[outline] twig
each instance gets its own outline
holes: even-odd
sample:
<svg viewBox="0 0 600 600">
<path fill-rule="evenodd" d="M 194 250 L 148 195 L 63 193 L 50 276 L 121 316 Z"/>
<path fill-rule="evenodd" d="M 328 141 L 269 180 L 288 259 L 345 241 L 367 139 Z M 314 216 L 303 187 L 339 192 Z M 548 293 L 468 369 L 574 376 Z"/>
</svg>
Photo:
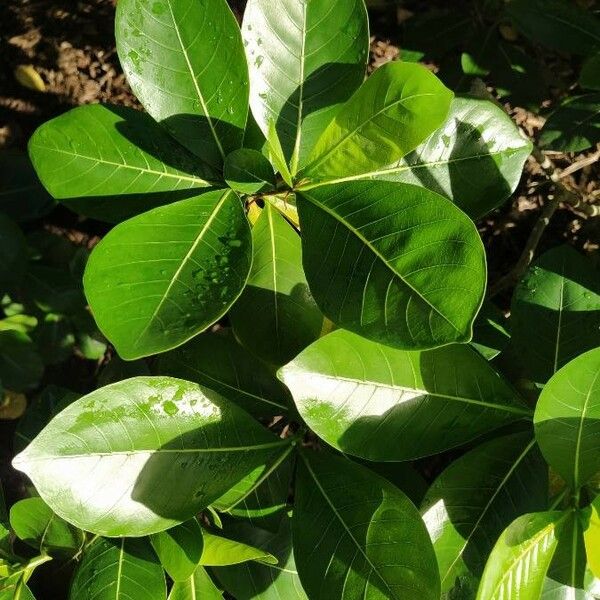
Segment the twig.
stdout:
<svg viewBox="0 0 600 600">
<path fill-rule="evenodd" d="M 594 153 L 576 161 L 568 167 L 561 171 L 559 175 L 559 179 L 564 178 L 580 170 L 597 162 L 600 158 L 600 149 Z"/>
</svg>

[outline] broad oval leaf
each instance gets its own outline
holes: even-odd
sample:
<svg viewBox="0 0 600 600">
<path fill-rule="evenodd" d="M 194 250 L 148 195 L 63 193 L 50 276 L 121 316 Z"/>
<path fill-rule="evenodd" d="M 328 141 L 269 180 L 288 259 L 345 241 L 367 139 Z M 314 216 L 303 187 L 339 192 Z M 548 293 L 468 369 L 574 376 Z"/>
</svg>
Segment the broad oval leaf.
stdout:
<svg viewBox="0 0 600 600">
<path fill-rule="evenodd" d="M 267 138 L 270 124 L 273 123 L 286 160 L 291 162 L 292 176 L 304 161 L 320 134 L 335 115 L 341 103 L 347 100 L 364 79 L 369 47 L 368 20 L 363 0 L 333 0 L 325 3 L 318 0 L 299 2 L 292 0 L 250 0 L 245 11 L 242 28 L 250 72 L 250 104 L 252 113 Z"/>
<path fill-rule="evenodd" d="M 74 211 L 93 217 L 115 222 L 160 205 L 198 193 L 197 189 L 209 186 L 209 181 L 218 180 L 218 175 L 179 145 L 145 113 L 121 106 L 93 104 L 76 108 L 45 123 L 37 129 L 29 142 L 29 152 L 37 172 L 44 185 L 54 197 L 61 200 Z"/>
<path fill-rule="evenodd" d="M 477 596 L 477 600 L 539 600 L 544 585 L 545 577 L 557 547 L 560 531 L 570 513 L 555 512 L 529 513 L 516 519 L 502 534 L 489 555 Z"/>
<path fill-rule="evenodd" d="M 207 566 L 218 566 L 233 565 L 253 561 L 268 564 L 277 564 L 277 558 L 265 551 L 261 549 L 245 543 L 230 539 L 226 537 L 214 534 L 204 530 L 203 532 L 204 544 L 202 553 L 199 564 Z"/>
<path fill-rule="evenodd" d="M 319 337 L 323 326 L 323 317 L 310 292 L 302 266 L 302 247 L 299 235 L 275 207 L 267 202 L 252 230 L 253 248 L 253 263 L 246 287 L 230 311 L 229 315 L 235 335 L 246 348 L 267 362 L 278 366 L 284 364 Z"/>
<path fill-rule="evenodd" d="M 243 411 L 214 392 L 191 383 L 167 377 L 139 377 L 109 385 L 78 400 L 56 416 L 29 446 L 13 460 L 14 467 L 28 474 L 42 497 L 59 516 L 83 529 L 105 536 L 140 536 L 159 532 L 189 519 L 222 495 L 238 481 L 260 465 L 268 464 L 288 442 L 275 437 Z"/>
<path fill-rule="evenodd" d="M 545 149 L 563 152 L 580 152 L 597 144 L 600 140 L 600 93 L 567 98 L 548 118 L 540 134 L 540 145 Z"/>
<path fill-rule="evenodd" d="M 246 148 L 241 148 L 227 155 L 224 165 L 224 179 L 231 188 L 240 193 L 245 194 L 254 194 L 266 191 L 273 190 L 275 183 L 275 176 L 273 168 L 265 156 L 258 151 Z"/>
<path fill-rule="evenodd" d="M 303 264 L 311 292 L 322 312 L 337 325 L 379 342 L 405 349 L 422 349 L 471 340 L 473 322 L 482 302 L 486 283 L 485 252 L 475 225 L 465 214 L 448 200 L 424 188 L 402 183 L 357 181 L 318 188 L 298 194 L 297 203 L 302 231 Z"/>
<path fill-rule="evenodd" d="M 403 600 L 407 598 L 420 598 L 424 600 L 438 600 L 440 593 L 438 571 L 434 552 L 425 527 L 416 508 L 404 494 L 384 479 L 364 468 L 341 457 L 311 452 L 301 455 L 296 482 L 296 498 L 292 524 L 294 553 L 301 582 L 310 600 L 329 600 L 334 599 L 353 600 L 374 599 Z"/>
<path fill-rule="evenodd" d="M 223 596 L 203 567 L 198 566 L 192 575 L 184 581 L 176 581 L 173 586 L 169 595 L 168 600 L 222 600 Z"/>
<path fill-rule="evenodd" d="M 239 28 L 226 0 L 120 0 L 117 7 L 116 20 L 116 33 L 117 49 L 123 69 L 134 92 L 151 116 L 159 122 L 181 143 L 209 164 L 220 168 L 226 155 L 241 146 L 248 112 L 248 72 Z"/>
<path fill-rule="evenodd" d="M 402 461 L 433 454 L 464 443 L 488 431 L 529 415 L 530 411 L 520 402 L 515 392 L 478 353 L 464 345 L 455 345 L 424 352 L 406 352 L 375 343 L 343 330 L 337 330 L 320 339 L 279 371 L 279 376 L 291 391 L 300 414 L 312 430 L 328 443 L 344 452 L 375 461 Z"/>
<path fill-rule="evenodd" d="M 242 348 L 230 333 L 221 331 L 216 333 L 206 333 L 198 336 L 186 344 L 159 357 L 159 370 L 161 374 L 169 375 L 192 381 L 211 388 L 250 413 L 257 416 L 273 416 L 287 413 L 291 402 L 289 391 L 275 376 L 269 367 Z"/>
<path fill-rule="evenodd" d="M 27 259 L 27 250 L 25 237 L 18 226 L 9 218 L 0 212 L 0 256 L 3 258 L 0 262 L 0 293 L 4 294 L 8 290 L 22 279 L 25 271 Z"/>
<path fill-rule="evenodd" d="M 145 539 L 129 539 L 111 540 L 100 538 L 92 543 L 85 551 L 83 559 L 77 568 L 71 586 L 69 600 L 88 598 L 97 600 L 166 600 L 166 584 L 163 570 Z"/>
<path fill-rule="evenodd" d="M 203 538 L 202 529 L 197 519 L 194 518 L 167 530 L 152 535 L 150 539 L 152 546 L 165 570 L 175 582 L 184 581 L 192 577 L 199 563 L 203 550 Z"/>
<path fill-rule="evenodd" d="M 599 344 L 600 318 L 600 274 L 591 261 L 568 246 L 564 245 L 547 252 L 535 261 L 514 291 L 511 309 L 511 319 L 512 339 L 523 361 L 526 372 L 535 382 L 544 383 L 559 369 L 575 357 Z"/>
<path fill-rule="evenodd" d="M 529 433 L 523 432 L 494 439 L 471 450 L 448 466 L 431 486 L 423 502 L 422 514 L 432 540 L 438 561 L 443 593 L 452 596 L 455 585 L 469 583 L 475 589 L 488 557 L 496 540 L 505 528 L 522 514 L 546 509 L 548 501 L 548 479 L 547 466 Z"/>
<path fill-rule="evenodd" d="M 423 186 L 449 198 L 473 219 L 479 218 L 497 207 L 513 193 L 520 180 L 525 162 L 531 151 L 532 144 L 519 131 L 505 111 L 488 100 L 464 97 L 454 99 L 450 107 L 450 113 L 445 123 L 417 148 L 395 164 L 373 175 L 376 179 L 409 183 Z"/>
<path fill-rule="evenodd" d="M 48 505 L 40 497 L 33 497 L 19 501 L 12 506 L 10 512 L 10 521 L 11 527 L 17 536 L 31 546 L 39 550 L 41 554 L 48 550 L 62 552 L 74 553 L 82 548 L 85 540 L 84 532 L 74 527 L 56 515 Z"/>
<path fill-rule="evenodd" d="M 338 179 L 355 175 L 366 175 L 384 168 L 413 150 L 446 120 L 453 95 L 431 72 L 421 65 L 401 62 L 390 62 L 376 70 L 338 111 L 336 115 L 319 138 L 309 157 L 306 167 L 298 175 L 299 180 L 305 178 L 316 181 Z"/>
<path fill-rule="evenodd" d="M 596 348 L 574 359 L 555 374 L 543 389 L 536 407 L 534 418 L 536 438 L 544 456 L 550 465 L 572 486 L 577 489 L 600 471 L 600 456 L 597 439 L 600 435 L 600 348 Z"/>
<path fill-rule="evenodd" d="M 167 206 L 156 208 L 116 226 L 92 252 L 84 273 L 84 289 L 100 331 L 115 345 L 121 357 L 129 360 L 169 350 L 182 344 L 211 325 L 224 314 L 241 293 L 250 271 L 252 246 L 250 228 L 240 201 L 233 191 L 217 190 Z"/>
</svg>

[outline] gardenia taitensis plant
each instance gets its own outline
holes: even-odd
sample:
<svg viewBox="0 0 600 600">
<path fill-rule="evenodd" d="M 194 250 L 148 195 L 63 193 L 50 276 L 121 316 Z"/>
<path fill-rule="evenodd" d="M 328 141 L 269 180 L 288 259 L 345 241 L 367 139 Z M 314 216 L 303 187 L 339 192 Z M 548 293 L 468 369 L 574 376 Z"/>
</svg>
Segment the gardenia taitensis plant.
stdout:
<svg viewBox="0 0 600 600">
<path fill-rule="evenodd" d="M 118 223 L 92 252 L 84 276 L 85 291 L 95 322 L 126 361 L 159 354 L 155 374 L 117 381 L 67 405 L 13 461 L 31 479 L 40 495 L 14 505 L 9 524 L 18 537 L 39 548 L 42 562 L 57 548 L 82 555 L 71 586 L 71 598 L 164 600 L 168 573 L 171 600 L 221 598 L 221 588 L 236 598 L 433 600 L 438 598 L 521 599 L 570 597 L 563 591 L 587 590 L 598 574 L 598 502 L 591 482 L 599 470 L 600 352 L 591 336 L 559 353 L 559 338 L 537 381 L 545 386 L 535 414 L 486 359 L 498 353 L 470 340 L 486 287 L 486 255 L 473 221 L 499 205 L 515 188 L 530 147 L 498 105 L 473 97 L 457 97 L 421 64 L 387 63 L 365 80 L 369 35 L 364 0 L 249 0 L 241 31 L 224 0 L 119 0 L 116 19 L 117 49 L 128 80 L 147 112 L 98 104 L 77 108 L 43 125 L 32 137 L 29 149 L 40 179 L 52 194 L 78 213 Z M 421 504 L 417 472 L 405 462 L 469 443 L 471 448 L 440 474 Z M 35 563 L 17 567 L 4 534 L 4 575 L 22 590 Z M 536 304 L 522 289 L 516 316 Z M 549 488 L 547 460 L 563 482 Z M 597 289 L 581 311 L 598 309 Z M 569 319 L 546 326 L 562 331 Z"/>
</svg>

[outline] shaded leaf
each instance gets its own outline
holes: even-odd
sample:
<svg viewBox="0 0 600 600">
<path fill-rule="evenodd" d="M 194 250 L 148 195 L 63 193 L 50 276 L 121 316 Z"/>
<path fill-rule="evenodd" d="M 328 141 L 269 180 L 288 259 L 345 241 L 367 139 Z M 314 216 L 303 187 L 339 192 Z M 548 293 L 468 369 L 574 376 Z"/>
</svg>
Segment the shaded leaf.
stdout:
<svg viewBox="0 0 600 600">
<path fill-rule="evenodd" d="M 27 250 L 25 237 L 18 226 L 9 218 L 0 212 L 0 255 L 2 259 L 0 262 L 0 292 L 3 293 L 19 283 L 23 277 L 26 268 L 27 260 Z"/>
<path fill-rule="evenodd" d="M 255 150 L 245 148 L 241 148 L 227 155 L 224 165 L 224 179 L 231 188 L 238 192 L 245 194 L 253 194 L 266 191 L 273 189 L 275 181 L 273 169 L 268 160 L 259 152 Z"/>
<path fill-rule="evenodd" d="M 207 566 L 219 566 L 239 564 L 249 561 L 255 561 L 268 564 L 277 564 L 277 558 L 265 551 L 251 545 L 222 536 L 211 533 L 203 529 L 204 544 L 200 564 Z"/>
<path fill-rule="evenodd" d="M 25 334 L 17 331 L 0 331 L 0 380 L 4 387 L 16 392 L 22 392 L 36 387 L 43 374 L 44 366 L 35 346 L 29 337 Z"/>
</svg>

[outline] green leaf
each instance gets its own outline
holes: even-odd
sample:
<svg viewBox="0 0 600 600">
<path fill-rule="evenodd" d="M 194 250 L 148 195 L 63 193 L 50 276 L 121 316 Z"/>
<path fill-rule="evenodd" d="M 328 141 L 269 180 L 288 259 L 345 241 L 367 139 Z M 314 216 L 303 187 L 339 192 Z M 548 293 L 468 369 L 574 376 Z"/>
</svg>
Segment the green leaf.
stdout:
<svg viewBox="0 0 600 600">
<path fill-rule="evenodd" d="M 147 541 L 143 539 L 131 539 L 109 540 L 101 538 L 92 543 L 85 552 L 83 559 L 76 571 L 71 586 L 69 600 L 88 598 L 97 600 L 166 600 L 166 584 L 163 570 L 153 553 Z"/>
<path fill-rule="evenodd" d="M 159 122 L 181 143 L 210 165 L 220 167 L 226 155 L 241 146 L 248 112 L 248 72 L 239 27 L 225 0 L 119 0 L 116 16 L 116 33 L 117 49 L 122 66 L 134 93 L 152 117 Z"/>
<path fill-rule="evenodd" d="M 590 55 L 600 50 L 600 20 L 595 17 L 592 12 L 579 7 L 575 4 L 566 0 L 513 0 L 507 4 L 507 11 L 517 28 L 528 38 L 538 42 L 551 49 L 574 54 Z"/>
<path fill-rule="evenodd" d="M 42 553 L 47 550 L 73 553 L 81 549 L 85 539 L 83 531 L 74 527 L 56 515 L 44 501 L 38 497 L 23 499 L 12 506 L 10 512 L 10 524 L 16 535 L 22 540 Z"/>
<path fill-rule="evenodd" d="M 270 565 L 262 563 L 252 562 L 224 567 L 215 568 L 214 572 L 217 578 L 224 588 L 238 600 L 308 600 L 300 582 L 296 568 L 292 550 L 291 527 L 291 521 L 290 517 L 284 517 L 277 532 L 268 532 L 243 522 L 230 526 L 228 530 L 235 533 L 237 538 L 275 556 L 278 560 L 278 565 Z"/>
<path fill-rule="evenodd" d="M 113 221 L 118 221 L 160 205 L 198 193 L 197 189 L 209 186 L 208 181 L 219 177 L 179 145 L 147 115 L 131 108 L 95 104 L 76 108 L 43 124 L 34 134 L 29 143 L 29 151 L 38 174 L 48 191 L 72 209 L 88 216 Z"/>
<path fill-rule="evenodd" d="M 47 365 L 55 365 L 68 359 L 73 353 L 76 340 L 71 322 L 65 317 L 51 313 L 46 315 L 32 334 L 32 338 L 37 346 L 43 361 Z"/>
<path fill-rule="evenodd" d="M 474 324 L 473 339 L 471 343 L 474 348 L 487 360 L 491 360 L 498 356 L 508 345 L 511 339 L 511 336 L 507 328 L 507 320 L 503 313 L 490 301 L 484 301 L 482 308 Z"/>
<path fill-rule="evenodd" d="M 302 266 L 302 250 L 300 237 L 294 229 L 272 205 L 267 202 L 251 232 L 254 250 L 252 267 L 246 287 L 230 312 L 230 319 L 235 335 L 246 348 L 267 362 L 278 366 L 284 364 L 319 337 L 323 324 L 323 317 L 311 295 Z"/>
<path fill-rule="evenodd" d="M 472 581 L 476 585 L 495 542 L 504 529 L 515 519 L 525 513 L 545 510 L 548 502 L 548 480 L 547 467 L 530 434 L 525 432 L 497 438 L 474 448 L 448 466 L 431 486 L 423 503 L 422 513 L 434 545 L 439 566 L 443 592 L 451 595 L 458 582 Z"/>
<path fill-rule="evenodd" d="M 220 591 L 215 585 L 210 577 L 204 568 L 199 566 L 187 580 L 179 582 L 175 582 L 170 592 L 168 600 L 222 600 L 223 597 Z"/>
<path fill-rule="evenodd" d="M 208 532 L 207 530 L 203 530 L 204 544 L 200 564 L 207 566 L 218 566 L 233 565 L 253 561 L 268 564 L 277 564 L 277 558 L 265 551 L 250 545 Z"/>
<path fill-rule="evenodd" d="M 569 514 L 568 512 L 543 512 L 523 515 L 514 521 L 501 535 L 488 559 L 476 600 L 496 600 L 501 598 L 509 600 L 539 600 L 542 590 L 546 573 L 549 567 L 558 543 L 558 536 Z"/>
<path fill-rule="evenodd" d="M 88 262 L 84 277 L 84 287 L 93 314 L 101 331 L 115 346 L 121 357 L 129 360 L 169 350 L 182 344 L 208 327 L 224 315 L 242 291 L 250 270 L 252 245 L 250 229 L 241 202 L 233 191 L 217 190 L 167 206 L 154 209 L 118 225 L 96 246 Z"/>
<path fill-rule="evenodd" d="M 214 392 L 191 383 L 165 377 L 139 377 L 110 385 L 91 393 L 72 404 L 51 421 L 28 448 L 13 460 L 14 467 L 28 474 L 42 497 L 59 516 L 83 529 L 105 536 L 140 536 L 159 532 L 191 518 L 258 466 L 268 464 L 289 441 L 279 439 L 263 428 L 243 411 Z"/>
<path fill-rule="evenodd" d="M 224 178 L 230 187 L 236 191 L 243 194 L 253 194 L 271 190 L 274 188 L 275 180 L 273 169 L 267 158 L 257 150 L 243 148 L 234 151 L 226 156 L 224 167 Z"/>
<path fill-rule="evenodd" d="M 586 509 L 587 515 L 587 522 L 585 525 L 583 533 L 589 568 L 596 577 L 600 580 L 600 495 L 592 503 L 588 509 Z"/>
<path fill-rule="evenodd" d="M 486 281 L 485 253 L 476 228 L 471 220 L 448 200 L 429 190 L 408 184 L 385 182 L 356 182 L 318 188 L 298 194 L 297 203 L 302 231 L 303 263 L 310 289 L 321 311 L 337 325 L 379 342 L 405 349 L 424 349 L 455 342 L 466 342 L 472 338 L 472 324 L 483 298 Z"/>
<path fill-rule="evenodd" d="M 600 274 L 591 261 L 568 246 L 564 245 L 547 252 L 535 261 L 514 291 L 511 309 L 511 320 L 512 338 L 524 364 L 525 370 L 535 382 L 544 383 L 560 368 L 578 355 L 598 345 L 598 332 L 600 328 Z"/>
<path fill-rule="evenodd" d="M 600 435 L 600 347 L 579 356 L 562 368 L 551 378 L 543 389 L 536 407 L 534 418 L 536 437 L 541 450 L 549 464 L 572 486 L 577 489 L 600 471 L 600 453 L 597 439 Z"/>
<path fill-rule="evenodd" d="M 0 293 L 4 293 L 7 290 L 20 282 L 23 277 L 26 268 L 27 260 L 27 250 L 25 237 L 18 226 L 9 218 L 0 212 L 0 256 L 2 256 L 0 263 Z"/>
<path fill-rule="evenodd" d="M 530 414 L 512 389 L 480 355 L 466 345 L 454 345 L 426 352 L 406 352 L 375 343 L 343 330 L 337 330 L 318 340 L 278 373 L 291 391 L 300 414 L 312 430 L 328 443 L 346 453 L 377 461 L 401 461 L 429 455 L 463 444 L 489 431 Z"/>
<path fill-rule="evenodd" d="M 556 111 L 551 114 L 541 131 L 540 138 L 540 145 L 545 149 L 563 152 L 578 152 L 588 149 L 600 141 L 600 93 L 571 97 L 560 104 Z"/>
<path fill-rule="evenodd" d="M 35 600 L 35 599 L 31 591 L 24 582 L 22 574 L 20 573 L 4 579 L 0 579 L 0 600 Z"/>
<path fill-rule="evenodd" d="M 284 414 L 288 411 L 291 400 L 289 392 L 266 365 L 242 348 L 230 333 L 220 331 L 216 333 L 206 333 L 198 336 L 186 344 L 160 357 L 159 362 L 160 373 L 192 381 L 209 387 L 256 416 L 270 416 Z"/>
<path fill-rule="evenodd" d="M 16 392 L 22 392 L 36 387 L 43 374 L 44 366 L 35 346 L 29 337 L 25 334 L 17 331 L 9 330 L 0 332 L 0 381 L 3 387 Z"/>
<path fill-rule="evenodd" d="M 103 387 L 107 385 L 133 377 L 151 375 L 150 370 L 145 360 L 127 361 L 122 360 L 119 356 L 115 354 L 99 373 L 97 387 Z M 180 377 L 183 379 L 190 379 L 186 377 Z M 172 374 L 170 373 L 161 373 L 164 374 Z"/>
<path fill-rule="evenodd" d="M 373 174 L 377 179 L 410 183 L 423 186 L 448 198 L 475 220 L 497 207 L 513 193 L 520 180 L 524 163 L 531 151 L 531 142 L 521 135 L 516 127 L 504 110 L 487 100 L 464 97 L 453 99 L 447 121 L 416 149 L 393 165 Z"/>
<path fill-rule="evenodd" d="M 590 58 L 583 64 L 578 82 L 581 87 L 588 90 L 600 91 L 600 52 Z"/>
<path fill-rule="evenodd" d="M 176 582 L 182 582 L 192 577 L 200 560 L 203 550 L 203 536 L 202 529 L 197 519 L 194 518 L 165 531 L 153 534 L 150 539 L 152 545 L 161 563 L 171 578 Z"/>
<path fill-rule="evenodd" d="M 390 62 L 376 70 L 341 108 L 319 138 L 298 178 L 306 178 L 317 181 L 337 179 L 355 175 L 367 175 L 391 164 L 413 150 L 446 121 L 453 94 L 433 74 L 421 65 L 401 62 Z"/>
<path fill-rule="evenodd" d="M 368 19 L 363 0 L 335 0 L 325 3 L 313 0 L 302 3 L 291 0 L 280 0 L 276 3 L 266 0 L 250 0 L 245 11 L 242 28 L 250 72 L 250 103 L 253 115 L 267 138 L 269 123 L 273 121 L 286 159 L 290 161 L 292 176 L 303 163 L 321 133 L 336 114 L 341 104 L 347 100 L 363 81 L 368 57 L 369 40 Z"/>
<path fill-rule="evenodd" d="M 81 310 L 85 307 L 85 299 L 81 285 L 81 281 L 74 278 L 72 274 L 63 268 L 51 267 L 36 264 L 29 266 L 24 283 L 24 293 L 27 300 L 33 303 L 44 313 L 54 313 L 62 315 L 68 315 Z"/>
<path fill-rule="evenodd" d="M 393 600 L 415 598 L 438 600 L 440 594 L 438 570 L 433 549 L 423 522 L 414 506 L 402 492 L 383 479 L 361 466 L 331 454 L 310 452 L 301 454 L 296 483 L 296 498 L 293 519 L 293 543 L 297 569 L 303 586 L 311 600 L 382 598 Z"/>
</svg>

